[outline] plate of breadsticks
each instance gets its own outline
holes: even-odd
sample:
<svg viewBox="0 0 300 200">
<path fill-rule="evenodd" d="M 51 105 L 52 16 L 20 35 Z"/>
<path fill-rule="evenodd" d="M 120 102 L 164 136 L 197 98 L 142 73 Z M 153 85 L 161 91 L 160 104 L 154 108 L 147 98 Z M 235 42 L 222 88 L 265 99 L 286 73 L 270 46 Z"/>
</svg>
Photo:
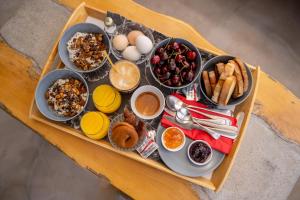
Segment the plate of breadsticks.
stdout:
<svg viewBox="0 0 300 200">
<path fill-rule="evenodd" d="M 250 70 L 248 66 L 240 59 L 232 56 L 225 56 L 217 56 L 209 60 L 203 67 L 201 75 L 201 81 L 200 85 L 201 91 L 206 99 L 213 104 L 221 107 L 234 106 L 239 104 L 243 102 L 249 95 L 251 91 L 252 87 L 252 75 Z"/>
</svg>

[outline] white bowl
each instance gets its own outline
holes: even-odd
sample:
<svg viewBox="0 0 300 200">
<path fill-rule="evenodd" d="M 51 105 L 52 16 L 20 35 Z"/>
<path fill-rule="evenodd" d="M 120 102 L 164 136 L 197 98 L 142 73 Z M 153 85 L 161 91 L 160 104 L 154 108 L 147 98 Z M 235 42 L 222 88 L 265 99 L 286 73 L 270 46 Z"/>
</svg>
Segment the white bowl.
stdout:
<svg viewBox="0 0 300 200">
<path fill-rule="evenodd" d="M 161 140 L 163 147 L 169 151 L 175 152 L 180 150 L 184 147 L 186 140 L 185 134 L 184 134 L 182 130 L 176 127 L 170 127 L 168 128 L 162 133 Z M 176 129 L 180 131 L 180 132 L 183 136 L 183 143 L 181 145 L 174 149 L 170 148 L 169 148 L 166 146 L 165 145 L 164 138 L 163 140 L 165 133 L 170 129 Z"/>
<path fill-rule="evenodd" d="M 187 154 L 190 161 L 194 164 L 200 166 L 206 165 L 211 160 L 213 152 L 211 147 L 206 141 L 202 140 L 196 140 L 191 143 L 190 144 L 187 149 Z M 195 162 L 190 156 L 189 151 L 191 146 L 195 143 L 198 143 L 196 142 L 200 142 L 205 144 L 209 147 L 211 152 L 209 156 L 205 162 L 201 163 Z"/>
<path fill-rule="evenodd" d="M 143 119 L 148 120 L 153 119 L 157 117 L 163 112 L 165 105 L 165 100 L 164 96 L 161 91 L 157 88 L 151 85 L 145 85 L 140 87 L 132 94 L 132 96 L 130 102 L 132 111 L 140 118 Z M 149 116 L 144 115 L 138 112 L 135 105 L 135 102 L 138 96 L 142 93 L 144 93 L 145 92 L 151 92 L 153 93 L 159 98 L 160 104 L 159 110 L 153 115 Z"/>
</svg>

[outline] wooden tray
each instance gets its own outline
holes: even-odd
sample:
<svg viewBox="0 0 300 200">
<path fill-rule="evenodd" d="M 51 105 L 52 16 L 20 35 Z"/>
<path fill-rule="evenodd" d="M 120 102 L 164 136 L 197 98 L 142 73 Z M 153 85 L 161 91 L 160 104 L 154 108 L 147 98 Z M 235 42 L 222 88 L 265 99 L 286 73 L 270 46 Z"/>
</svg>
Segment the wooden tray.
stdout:
<svg viewBox="0 0 300 200">
<path fill-rule="evenodd" d="M 139 162 L 157 169 L 163 173 L 168 173 L 177 177 L 198 185 L 217 191 L 222 187 L 230 171 L 238 151 L 240 145 L 244 136 L 247 125 L 251 116 L 251 112 L 253 108 L 255 97 L 257 92 L 260 68 L 250 66 L 253 74 L 253 90 L 247 100 L 235 108 L 235 115 L 242 113 L 244 113 L 244 119 L 241 125 L 240 131 L 238 136 L 229 155 L 227 155 L 222 163 L 213 173 L 211 178 L 209 179 L 203 177 L 193 178 L 180 175 L 172 171 L 162 164 L 150 159 L 144 159 L 136 153 L 132 152 L 124 152 L 114 149 L 107 141 L 103 140 L 97 141 L 90 139 L 82 134 L 81 132 L 61 123 L 54 122 L 47 119 L 41 114 L 36 106 L 34 98 L 30 110 L 30 118 L 34 119 L 40 122 L 56 128 L 79 138 L 121 155 L 125 156 Z M 64 66 L 58 56 L 58 45 L 59 41 L 66 29 L 78 23 L 85 22 L 88 16 L 103 20 L 107 12 L 82 4 L 76 8 L 72 14 L 64 27 L 52 49 L 41 74 L 41 78 L 50 71 L 55 68 L 60 68 Z"/>
</svg>

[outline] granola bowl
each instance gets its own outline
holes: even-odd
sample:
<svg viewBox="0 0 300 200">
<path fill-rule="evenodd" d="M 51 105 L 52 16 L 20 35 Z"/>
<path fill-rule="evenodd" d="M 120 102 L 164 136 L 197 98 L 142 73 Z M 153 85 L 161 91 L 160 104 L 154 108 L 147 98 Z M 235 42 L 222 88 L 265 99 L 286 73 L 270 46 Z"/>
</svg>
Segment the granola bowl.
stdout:
<svg viewBox="0 0 300 200">
<path fill-rule="evenodd" d="M 47 118 L 51 120 L 56 121 L 63 122 L 68 121 L 76 117 L 82 113 L 87 105 L 88 100 L 89 96 L 89 91 L 88 86 L 84 78 L 78 73 L 68 69 L 59 69 L 52 71 L 43 77 L 39 82 L 35 92 L 35 102 L 40 112 Z"/>
<path fill-rule="evenodd" d="M 89 23 L 80 23 L 73 26 L 66 30 L 59 43 L 58 50 L 60 58 L 67 68 L 76 71 L 80 73 L 88 73 L 96 70 L 100 68 L 105 64 L 107 60 L 106 56 L 104 52 L 105 50 L 109 55 L 110 49 L 110 42 L 109 38 L 104 30 L 97 26 L 93 24 Z"/>
</svg>

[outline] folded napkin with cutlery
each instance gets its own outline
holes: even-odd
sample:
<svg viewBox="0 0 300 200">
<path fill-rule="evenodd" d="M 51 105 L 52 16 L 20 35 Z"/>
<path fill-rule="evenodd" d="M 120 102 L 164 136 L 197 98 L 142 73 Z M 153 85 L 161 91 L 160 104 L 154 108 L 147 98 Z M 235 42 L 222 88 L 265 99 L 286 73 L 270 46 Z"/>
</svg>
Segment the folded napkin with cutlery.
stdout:
<svg viewBox="0 0 300 200">
<path fill-rule="evenodd" d="M 213 149 L 217 150 L 223 153 L 228 154 L 230 151 L 234 140 L 226 137 L 222 136 L 218 139 L 217 140 L 215 139 L 207 133 L 205 131 L 197 129 L 185 129 L 181 127 L 177 124 L 165 118 L 170 115 L 166 112 L 165 112 L 161 120 L 161 125 L 166 128 L 172 126 L 174 126 L 180 128 L 184 132 L 186 136 L 193 140 L 203 140 L 209 143 Z M 237 119 L 233 117 L 224 114 L 224 115 L 210 111 L 199 109 L 200 111 L 205 113 L 223 117 L 231 121 L 231 126 L 237 126 Z M 186 98 L 176 93 L 172 94 L 172 95 L 178 98 L 186 104 L 204 108 L 207 108 L 207 106 L 198 102 L 194 101 L 186 100 Z M 194 117 L 201 119 L 206 119 L 208 118 L 198 113 L 196 113 L 192 111 L 190 111 L 191 115 Z"/>
</svg>

